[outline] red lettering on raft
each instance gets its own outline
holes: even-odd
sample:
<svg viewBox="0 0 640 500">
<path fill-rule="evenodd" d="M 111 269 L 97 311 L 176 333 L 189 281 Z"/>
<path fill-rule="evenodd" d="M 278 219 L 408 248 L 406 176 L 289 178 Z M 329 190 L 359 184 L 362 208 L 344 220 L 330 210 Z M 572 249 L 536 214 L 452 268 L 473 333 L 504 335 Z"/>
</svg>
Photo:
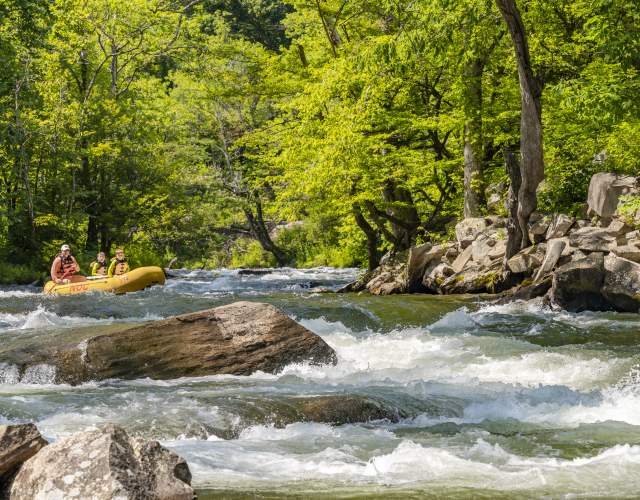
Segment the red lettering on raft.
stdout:
<svg viewBox="0 0 640 500">
<path fill-rule="evenodd" d="M 70 291 L 73 292 L 80 292 L 88 290 L 88 288 L 89 288 L 87 284 L 78 284 L 80 285 L 75 285 L 71 287 L 70 286 Z"/>
</svg>

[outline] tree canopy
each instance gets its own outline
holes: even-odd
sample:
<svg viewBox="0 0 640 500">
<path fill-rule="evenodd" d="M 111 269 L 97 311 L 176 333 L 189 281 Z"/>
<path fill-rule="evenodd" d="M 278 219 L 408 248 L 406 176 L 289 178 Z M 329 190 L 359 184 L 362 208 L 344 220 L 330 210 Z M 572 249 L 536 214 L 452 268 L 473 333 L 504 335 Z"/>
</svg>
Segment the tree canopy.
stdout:
<svg viewBox="0 0 640 500">
<path fill-rule="evenodd" d="M 44 270 L 64 241 L 88 259 L 95 251 L 125 244 L 134 262 L 165 263 L 175 256 L 184 265 L 375 265 L 384 252 L 447 237 L 458 218 L 507 211 L 503 204 L 492 201 L 506 192 L 509 180 L 505 167 L 505 152 L 519 156 L 527 126 L 517 40 L 504 14 L 506 3 L 517 9 L 526 39 L 531 80 L 539 91 L 544 181 L 525 184 L 534 190 L 538 210 L 577 212 L 584 200 L 590 176 L 599 169 L 640 175 L 640 5 L 632 0 L 480 0 L 0 0 L 0 261 Z"/>
</svg>

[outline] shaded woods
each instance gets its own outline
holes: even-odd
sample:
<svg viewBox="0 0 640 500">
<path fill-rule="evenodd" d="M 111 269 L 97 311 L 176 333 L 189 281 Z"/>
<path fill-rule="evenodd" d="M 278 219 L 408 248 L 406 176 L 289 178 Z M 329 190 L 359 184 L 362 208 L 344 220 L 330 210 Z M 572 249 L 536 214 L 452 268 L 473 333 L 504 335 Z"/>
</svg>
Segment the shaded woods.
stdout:
<svg viewBox="0 0 640 500">
<path fill-rule="evenodd" d="M 514 250 L 527 243 L 528 233 L 520 231 L 534 210 L 579 211 L 590 176 L 598 170 L 640 173 L 640 46 L 640 8 L 635 1 L 489 1 L 239 0 L 3 0 L 0 7 L 0 273 L 6 281 L 31 279 L 65 241 L 87 260 L 96 251 L 126 244 L 133 261 L 164 264 L 176 256 L 182 265 L 375 265 L 387 250 L 403 250 L 418 242 L 444 239 L 457 218 L 493 213 L 506 214 L 505 198 L 518 227 L 512 228 Z M 509 197 L 510 177 L 519 179 L 522 185 Z"/>
</svg>

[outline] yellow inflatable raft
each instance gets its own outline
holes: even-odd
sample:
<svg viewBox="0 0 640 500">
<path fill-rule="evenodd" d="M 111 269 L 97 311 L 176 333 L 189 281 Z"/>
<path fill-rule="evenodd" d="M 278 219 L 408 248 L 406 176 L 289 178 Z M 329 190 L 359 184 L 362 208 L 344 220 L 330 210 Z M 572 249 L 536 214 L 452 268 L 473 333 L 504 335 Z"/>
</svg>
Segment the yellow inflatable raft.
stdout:
<svg viewBox="0 0 640 500">
<path fill-rule="evenodd" d="M 143 267 L 132 270 L 125 274 L 111 277 L 89 278 L 85 281 L 76 282 L 65 284 L 56 284 L 52 281 L 47 282 L 44 287 L 45 294 L 77 294 L 95 291 L 106 292 L 120 294 L 142 290 L 148 287 L 156 285 L 163 285 L 165 282 L 165 276 L 163 270 L 158 267 L 153 266 L 151 267 Z"/>
</svg>

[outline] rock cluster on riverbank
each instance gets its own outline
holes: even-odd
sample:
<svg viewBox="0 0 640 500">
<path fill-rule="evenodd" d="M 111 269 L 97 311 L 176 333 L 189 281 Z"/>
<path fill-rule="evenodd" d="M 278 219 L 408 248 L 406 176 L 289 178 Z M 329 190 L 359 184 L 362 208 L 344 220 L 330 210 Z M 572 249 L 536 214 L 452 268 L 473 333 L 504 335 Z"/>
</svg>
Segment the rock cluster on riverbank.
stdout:
<svg viewBox="0 0 640 500">
<path fill-rule="evenodd" d="M 428 243 L 410 248 L 407 252 L 387 257 L 377 269 L 344 288 L 343 291 L 367 291 L 376 295 L 403 293 L 430 293 L 445 294 L 509 292 L 514 298 L 530 298 L 545 295 L 551 304 L 571 311 L 592 310 L 612 310 L 637 312 L 640 308 L 640 231 L 615 215 L 620 196 L 638 192 L 640 178 L 601 173 L 594 175 L 589 186 L 588 207 L 582 217 L 559 214 L 534 213 L 529 222 L 529 238 L 534 243 L 506 260 L 508 219 L 497 216 L 464 219 L 455 226 L 456 240 L 436 245 Z"/>
<path fill-rule="evenodd" d="M 110 424 L 95 430 L 76 433 L 48 445 L 33 424 L 0 426 L 0 498 L 13 500 L 87 498 L 99 500 L 122 499 L 153 499 L 190 500 L 196 496 L 191 486 L 191 474 L 185 460 L 156 442 L 130 437 L 122 428 Z"/>
<path fill-rule="evenodd" d="M 50 382 L 76 384 L 91 380 L 100 380 L 112 378 L 130 379 L 148 377 L 156 379 L 171 379 L 188 376 L 200 376 L 220 374 L 249 375 L 257 371 L 275 373 L 291 363 L 308 362 L 314 364 L 337 363 L 336 354 L 326 342 L 269 304 L 242 301 L 208 310 L 173 317 L 89 338 L 78 345 L 70 345 L 52 349 L 36 345 L 21 349 L 4 352 L 2 361 L 13 368 L 18 382 L 27 373 L 34 370 L 49 371 L 52 375 Z"/>
</svg>

